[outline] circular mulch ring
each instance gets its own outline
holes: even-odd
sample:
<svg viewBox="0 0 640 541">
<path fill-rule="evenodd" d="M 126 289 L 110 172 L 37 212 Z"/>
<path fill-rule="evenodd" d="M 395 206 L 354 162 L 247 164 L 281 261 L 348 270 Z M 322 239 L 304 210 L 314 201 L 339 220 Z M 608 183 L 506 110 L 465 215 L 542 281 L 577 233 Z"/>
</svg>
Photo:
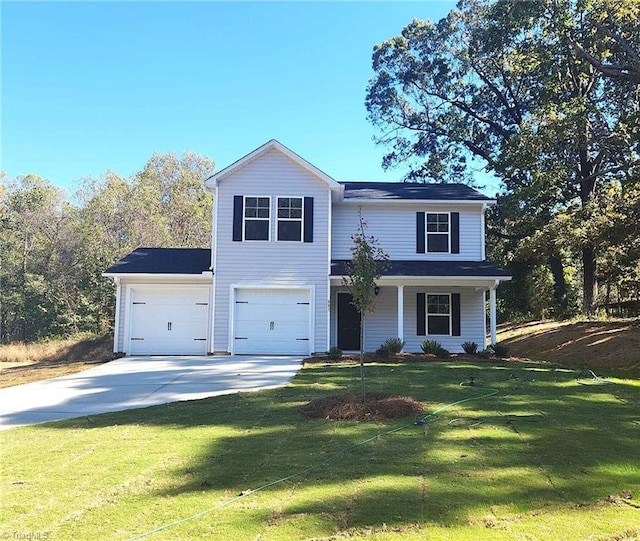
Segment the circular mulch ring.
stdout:
<svg viewBox="0 0 640 541">
<path fill-rule="evenodd" d="M 334 420 L 367 421 L 377 421 L 413 415 L 425 411 L 421 402 L 409 397 L 377 392 L 366 393 L 366 399 L 363 403 L 361 394 L 355 393 L 336 395 L 315 399 L 301 408 L 301 412 L 308 418 Z"/>
</svg>

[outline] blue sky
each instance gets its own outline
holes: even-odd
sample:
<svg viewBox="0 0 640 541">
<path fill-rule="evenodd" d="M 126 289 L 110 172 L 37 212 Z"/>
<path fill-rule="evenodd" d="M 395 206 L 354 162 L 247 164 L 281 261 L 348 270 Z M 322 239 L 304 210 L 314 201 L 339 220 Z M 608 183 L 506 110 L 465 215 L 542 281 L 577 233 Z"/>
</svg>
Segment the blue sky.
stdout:
<svg viewBox="0 0 640 541">
<path fill-rule="evenodd" d="M 11 177 L 34 172 L 71 191 L 82 177 L 98 177 L 109 169 L 126 177 L 141 169 L 153 153 L 193 151 L 212 158 L 220 169 L 273 137 L 338 180 L 399 180 L 406 171 L 400 169 L 384 172 L 380 166 L 384 149 L 373 144 L 374 127 L 367 121 L 364 103 L 367 82 L 372 75 L 371 60 L 373 45 L 398 34 L 414 18 L 438 20 L 455 6 L 454 2 L 207 2 L 1 2 L 2 85 L 2 169 Z"/>
</svg>

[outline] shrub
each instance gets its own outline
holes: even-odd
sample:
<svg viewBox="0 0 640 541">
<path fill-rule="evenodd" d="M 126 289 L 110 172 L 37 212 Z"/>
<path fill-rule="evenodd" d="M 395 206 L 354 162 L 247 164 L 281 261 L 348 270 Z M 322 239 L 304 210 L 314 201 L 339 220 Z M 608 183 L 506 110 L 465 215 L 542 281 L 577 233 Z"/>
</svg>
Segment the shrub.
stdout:
<svg viewBox="0 0 640 541">
<path fill-rule="evenodd" d="M 334 346 L 329 349 L 328 356 L 329 360 L 331 360 L 336 361 L 341 359 L 343 354 L 342 350 L 335 346 Z"/>
<path fill-rule="evenodd" d="M 462 343 L 462 347 L 465 353 L 471 355 L 475 355 L 478 351 L 478 344 L 474 342 L 470 341 L 465 341 L 467 342 Z"/>
<path fill-rule="evenodd" d="M 490 346 L 480 351 L 477 354 L 480 358 L 487 359 L 494 355 L 494 351 L 491 346 Z"/>
<path fill-rule="evenodd" d="M 433 354 L 437 356 L 443 356 L 445 357 L 449 355 L 449 352 L 443 348 L 441 344 L 434 340 L 426 340 L 421 343 L 421 347 L 422 351 L 426 354 Z"/>
<path fill-rule="evenodd" d="M 503 344 L 497 343 L 491 347 L 495 355 L 499 357 L 504 357 L 508 356 L 508 347 Z"/>
<path fill-rule="evenodd" d="M 405 342 L 398 338 L 391 338 L 386 340 L 382 343 L 376 351 L 377 355 L 385 357 L 399 353 L 404 348 Z"/>
</svg>

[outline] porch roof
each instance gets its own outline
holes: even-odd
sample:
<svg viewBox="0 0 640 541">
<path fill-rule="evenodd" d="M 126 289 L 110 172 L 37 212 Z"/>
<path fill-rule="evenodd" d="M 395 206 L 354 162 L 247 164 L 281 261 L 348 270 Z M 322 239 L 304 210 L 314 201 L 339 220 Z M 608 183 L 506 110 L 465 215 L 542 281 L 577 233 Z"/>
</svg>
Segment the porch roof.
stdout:
<svg viewBox="0 0 640 541">
<path fill-rule="evenodd" d="M 382 273 L 382 277 L 452 277 L 475 278 L 491 278 L 507 280 L 511 278 L 508 272 L 493 263 L 486 261 L 417 261 L 398 260 L 389 262 L 387 269 Z M 331 277 L 345 276 L 348 274 L 347 270 L 348 260 L 331 260 Z"/>
</svg>

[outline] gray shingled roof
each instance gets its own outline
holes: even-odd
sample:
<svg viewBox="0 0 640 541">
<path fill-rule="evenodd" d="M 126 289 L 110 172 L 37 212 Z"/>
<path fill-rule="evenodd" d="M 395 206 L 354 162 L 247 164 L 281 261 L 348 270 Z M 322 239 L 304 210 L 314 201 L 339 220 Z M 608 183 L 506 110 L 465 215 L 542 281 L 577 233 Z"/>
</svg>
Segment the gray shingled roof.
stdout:
<svg viewBox="0 0 640 541">
<path fill-rule="evenodd" d="M 175 274 L 200 274 L 204 271 L 210 270 L 211 258 L 211 249 L 175 248 L 157 248 L 139 247 L 106 270 L 105 274 L 128 273 Z"/>
<path fill-rule="evenodd" d="M 339 182 L 345 186 L 344 199 L 390 199 L 395 200 L 399 199 L 420 200 L 456 200 L 491 201 L 491 198 L 464 184 L 442 183 L 443 184 L 424 183 L 381 182 Z"/>
<path fill-rule="evenodd" d="M 381 274 L 385 276 L 428 277 L 442 276 L 469 277 L 509 277 L 509 273 L 491 262 L 485 261 L 390 261 L 387 270 Z M 347 272 L 347 260 L 331 260 L 331 276 L 345 276 Z"/>
</svg>

